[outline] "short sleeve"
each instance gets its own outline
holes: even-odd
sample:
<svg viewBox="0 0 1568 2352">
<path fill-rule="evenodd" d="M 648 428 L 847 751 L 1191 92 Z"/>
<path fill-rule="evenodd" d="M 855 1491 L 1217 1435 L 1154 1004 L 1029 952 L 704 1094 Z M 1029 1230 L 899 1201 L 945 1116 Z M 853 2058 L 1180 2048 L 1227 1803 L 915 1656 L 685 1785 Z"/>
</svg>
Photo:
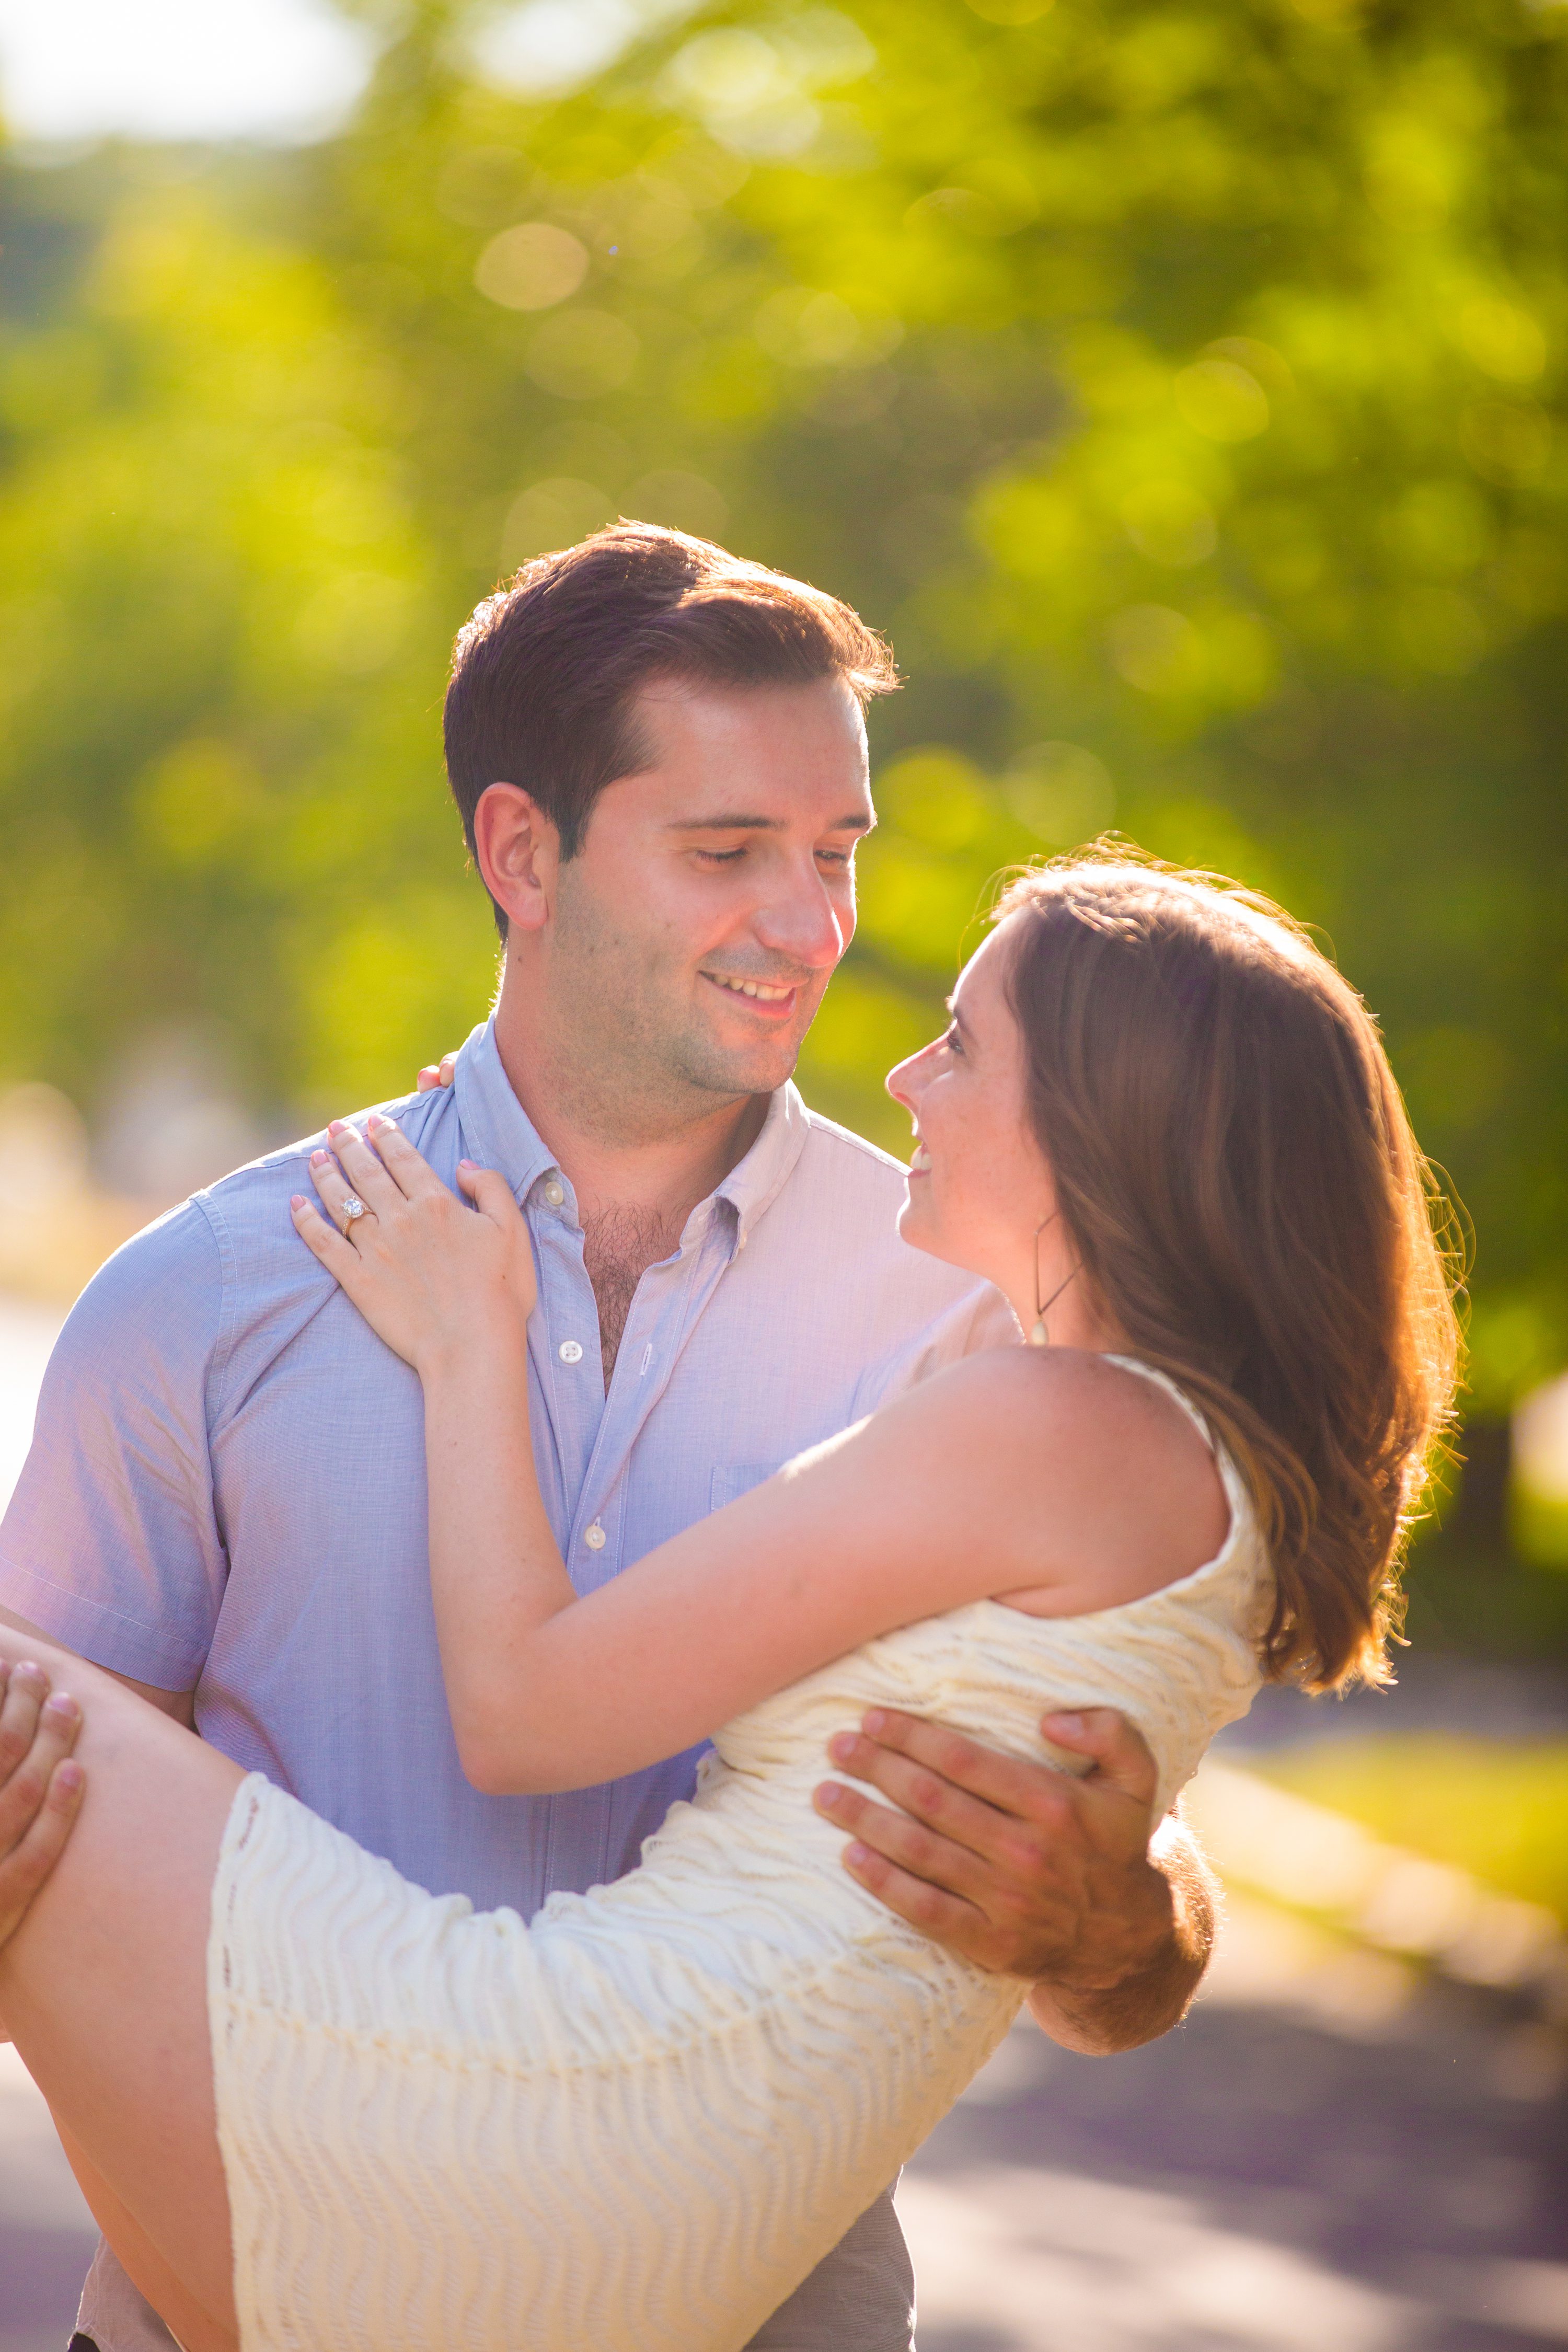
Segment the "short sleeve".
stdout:
<svg viewBox="0 0 1568 2352">
<path fill-rule="evenodd" d="M 207 1447 L 207 1389 L 223 1333 L 224 1280 L 219 1244 L 201 1205 L 191 1202 L 131 1241 L 95 1276 L 65 1323 L 45 1374 L 32 1445 L 0 1529 L 0 1602 L 96 1664 L 160 1687 L 181 1691 L 195 1686 L 210 1646 L 227 1571 L 216 1516 Z"/>
</svg>

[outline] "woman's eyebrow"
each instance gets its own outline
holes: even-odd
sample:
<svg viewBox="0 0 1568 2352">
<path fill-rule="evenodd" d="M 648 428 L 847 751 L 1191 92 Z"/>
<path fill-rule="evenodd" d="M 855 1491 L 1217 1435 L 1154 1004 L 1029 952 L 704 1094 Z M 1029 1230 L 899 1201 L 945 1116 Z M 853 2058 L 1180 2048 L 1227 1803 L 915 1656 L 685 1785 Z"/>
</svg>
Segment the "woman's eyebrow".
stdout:
<svg viewBox="0 0 1568 2352">
<path fill-rule="evenodd" d="M 970 1025 L 964 1019 L 954 997 L 949 997 L 944 1001 L 953 1024 L 964 1038 L 971 1039 L 973 1034 Z"/>
</svg>

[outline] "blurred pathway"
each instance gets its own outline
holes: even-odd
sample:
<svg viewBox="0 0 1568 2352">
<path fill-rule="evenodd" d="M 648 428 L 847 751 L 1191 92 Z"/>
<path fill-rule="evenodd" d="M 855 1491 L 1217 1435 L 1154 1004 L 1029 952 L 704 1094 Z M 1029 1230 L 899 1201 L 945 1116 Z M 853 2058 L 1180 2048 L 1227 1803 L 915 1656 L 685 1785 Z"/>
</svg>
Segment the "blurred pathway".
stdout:
<svg viewBox="0 0 1568 2352">
<path fill-rule="evenodd" d="M 65 2352 L 81 2284 L 98 2235 L 57 2140 L 47 2109 L 13 2047 L 0 2044 L 0 2352 Z"/>
<path fill-rule="evenodd" d="M 1111 2061 L 1079 2060 L 1021 2027 L 909 2168 L 899 2200 L 920 2278 L 920 2352 L 1533 2352 L 1568 2344 L 1568 2100 L 1558 2048 L 1535 2028 L 1508 2023 L 1484 1999 L 1422 1989 L 1417 1977 L 1380 1955 L 1334 1970 L 1317 1935 L 1268 1907 L 1236 1902 L 1226 1943 L 1189 2024 L 1145 2050 Z"/>
</svg>

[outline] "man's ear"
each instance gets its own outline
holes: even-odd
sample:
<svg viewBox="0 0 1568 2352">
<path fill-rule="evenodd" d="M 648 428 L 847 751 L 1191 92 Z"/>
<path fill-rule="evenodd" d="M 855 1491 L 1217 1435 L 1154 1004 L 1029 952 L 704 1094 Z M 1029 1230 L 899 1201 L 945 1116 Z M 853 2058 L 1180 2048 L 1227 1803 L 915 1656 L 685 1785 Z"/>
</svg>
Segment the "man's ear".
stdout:
<svg viewBox="0 0 1568 2352">
<path fill-rule="evenodd" d="M 558 828 L 526 791 L 504 781 L 489 786 L 477 803 L 474 819 L 476 860 L 487 888 L 515 930 L 540 930 L 550 918 L 561 859 Z"/>
</svg>

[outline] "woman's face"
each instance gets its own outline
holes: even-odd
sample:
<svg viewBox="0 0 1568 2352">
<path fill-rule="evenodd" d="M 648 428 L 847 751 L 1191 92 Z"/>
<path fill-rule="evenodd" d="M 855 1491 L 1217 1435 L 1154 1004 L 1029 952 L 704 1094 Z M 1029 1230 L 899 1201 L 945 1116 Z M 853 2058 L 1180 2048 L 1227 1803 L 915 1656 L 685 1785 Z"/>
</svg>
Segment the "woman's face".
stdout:
<svg viewBox="0 0 1568 2352">
<path fill-rule="evenodd" d="M 947 1033 L 889 1074 L 888 1090 L 912 1113 L 918 1137 L 899 1230 L 910 1245 L 990 1279 L 1007 1295 L 1026 1330 L 1036 1312 L 1036 1235 L 1058 1206 L 1051 1171 L 1027 1117 L 1024 1044 L 1004 985 L 1012 923 L 996 928 L 964 969 L 950 1003 L 953 1018 Z M 1059 1219 L 1038 1239 L 1044 1297 L 1072 1264 Z"/>
</svg>

